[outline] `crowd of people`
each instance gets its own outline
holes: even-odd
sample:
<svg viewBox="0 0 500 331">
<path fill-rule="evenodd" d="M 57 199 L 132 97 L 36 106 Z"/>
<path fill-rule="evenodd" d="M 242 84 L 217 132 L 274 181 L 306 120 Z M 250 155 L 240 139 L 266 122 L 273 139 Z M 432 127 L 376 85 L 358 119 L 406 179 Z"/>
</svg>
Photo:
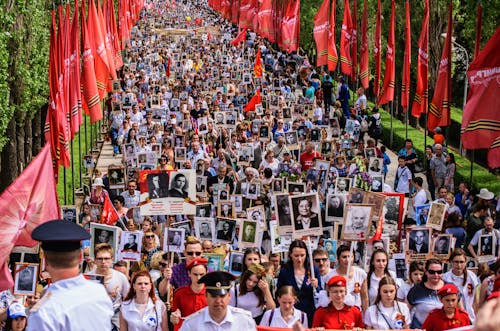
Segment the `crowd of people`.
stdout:
<svg viewBox="0 0 500 331">
<path fill-rule="evenodd" d="M 382 143 L 382 123 L 378 108 L 369 110 L 364 88 L 356 88 L 354 99 L 345 77 L 336 79 L 322 69 L 311 65 L 306 55 L 282 53 L 252 31 L 241 45 L 230 43 L 239 31 L 204 3 L 150 0 L 146 2 L 124 54 L 124 62 L 105 108 L 115 164 L 106 173 L 94 169 L 92 189 L 80 211 L 77 229 L 63 221 L 50 222 L 32 235 L 43 244 L 45 266 L 31 296 L 21 301 L 6 290 L 0 297 L 6 322 L 2 330 L 80 330 L 70 325 L 77 322 L 83 329 L 110 330 L 255 330 L 258 325 L 274 327 L 344 329 L 424 329 L 430 331 L 446 330 L 476 323 L 478 330 L 493 330 L 495 318 L 478 322 L 481 315 L 500 309 L 495 302 L 500 290 L 499 236 L 495 195 L 484 188 L 474 195 L 466 183 L 454 183 L 455 164 L 453 154 L 446 149 L 444 137 L 437 131 L 425 155 L 418 155 L 409 138 L 399 152 L 395 172 L 389 172 L 390 157 Z M 168 199 L 194 205 L 192 214 L 162 215 L 145 213 L 142 204 Z M 94 227 L 108 198 L 118 214 L 117 233 L 129 232 L 125 243 L 104 228 L 97 232 Z M 118 260 L 118 246 L 123 253 L 139 252 L 139 260 Z M 265 73 L 260 77 L 255 75 L 254 66 L 261 66 Z M 17 276 L 13 295 L 23 290 Z M 89 285 L 80 274 L 101 284 Z M 386 183 L 388 175 L 395 178 L 393 186 Z M 83 259 L 79 258 L 81 240 L 84 244 Z M 38 256 L 27 262 L 39 263 Z"/>
</svg>

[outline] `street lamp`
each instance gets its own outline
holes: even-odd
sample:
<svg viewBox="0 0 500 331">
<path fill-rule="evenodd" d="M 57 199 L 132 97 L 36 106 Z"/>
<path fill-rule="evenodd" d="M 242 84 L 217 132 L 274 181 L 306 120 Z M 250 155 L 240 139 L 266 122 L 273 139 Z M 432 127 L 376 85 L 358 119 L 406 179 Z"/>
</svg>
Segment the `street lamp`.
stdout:
<svg viewBox="0 0 500 331">
<path fill-rule="evenodd" d="M 462 111 L 464 111 L 466 103 L 467 97 L 468 84 L 467 73 L 469 65 L 469 55 L 465 47 L 459 44 L 455 41 L 456 37 L 452 37 L 452 43 L 455 47 L 461 51 L 462 51 L 465 56 L 465 78 L 463 100 L 463 106 Z M 460 138 L 459 154 L 463 156 L 462 153 L 462 143 Z M 442 33 L 440 37 L 445 38 L 447 37 L 447 33 Z"/>
</svg>

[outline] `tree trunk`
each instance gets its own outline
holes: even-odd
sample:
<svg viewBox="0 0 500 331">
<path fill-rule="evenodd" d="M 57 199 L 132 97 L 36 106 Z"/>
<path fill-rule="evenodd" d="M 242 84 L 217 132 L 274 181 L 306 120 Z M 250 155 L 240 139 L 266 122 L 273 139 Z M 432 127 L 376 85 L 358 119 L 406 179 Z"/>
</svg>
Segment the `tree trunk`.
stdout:
<svg viewBox="0 0 500 331">
<path fill-rule="evenodd" d="M 1 167 L 2 171 L 0 173 L 0 191 L 3 191 L 19 176 L 17 148 L 16 135 L 16 123 L 15 118 L 12 118 L 5 132 L 6 136 L 11 137 L 11 138 L 5 146 L 2 152 L 1 159 Z"/>
<path fill-rule="evenodd" d="M 32 119 L 27 119 L 26 118 L 24 127 L 25 135 L 25 161 L 26 165 L 30 163 L 33 157 L 33 153 L 32 146 L 33 142 L 32 131 Z M 35 116 L 36 118 L 36 113 Z"/>
<path fill-rule="evenodd" d="M 32 121 L 32 139 L 33 137 L 32 146 L 32 155 L 37 155 L 40 151 L 44 143 L 43 140 L 43 125 L 42 118 L 44 118 L 44 113 L 46 116 L 47 108 L 47 104 L 43 105 L 38 112 L 37 111 Z"/>
<path fill-rule="evenodd" d="M 17 125 L 16 129 L 17 129 L 16 135 L 17 141 L 17 151 L 16 153 L 18 157 L 17 158 L 19 173 L 23 171 L 26 166 L 25 149 L 25 139 L 24 122 L 22 118 L 22 114 L 18 113 L 17 120 Z"/>
</svg>

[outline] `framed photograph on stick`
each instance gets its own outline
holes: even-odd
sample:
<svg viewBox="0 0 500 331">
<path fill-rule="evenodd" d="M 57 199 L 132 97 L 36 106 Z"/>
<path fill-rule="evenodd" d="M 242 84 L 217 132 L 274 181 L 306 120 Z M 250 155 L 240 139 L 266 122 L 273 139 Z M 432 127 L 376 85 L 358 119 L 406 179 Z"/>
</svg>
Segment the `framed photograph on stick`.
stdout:
<svg viewBox="0 0 500 331">
<path fill-rule="evenodd" d="M 370 229 L 371 221 L 372 206 L 364 204 L 347 204 L 345 209 L 344 224 L 342 234 L 342 239 L 347 240 L 364 241 L 367 237 Z"/>
<path fill-rule="evenodd" d="M 401 237 L 400 235 L 402 228 L 402 224 L 404 212 L 404 193 L 383 193 L 385 196 L 385 202 L 382 213 L 383 219 L 383 231 L 382 233 L 389 236 L 391 242 L 396 243 L 396 249 L 399 250 Z"/>
<path fill-rule="evenodd" d="M 304 236 L 309 236 L 313 235 L 322 236 L 321 215 L 319 200 L 317 193 L 312 193 L 310 194 L 305 194 L 294 196 L 290 196 L 290 203 L 292 207 L 293 223 L 293 234 L 294 238 L 300 238 Z"/>
<path fill-rule="evenodd" d="M 239 277 L 241 275 L 243 266 L 243 262 L 244 252 L 232 251 L 230 252 L 229 263 L 229 272 L 235 276 Z"/>
<path fill-rule="evenodd" d="M 179 253 L 183 252 L 184 248 L 185 232 L 185 228 L 165 228 L 163 247 L 165 251 L 175 252 Z"/>
<path fill-rule="evenodd" d="M 240 220 L 240 228 L 238 241 L 238 245 L 241 249 L 252 247 L 257 247 L 258 238 L 259 226 L 257 222 L 249 220 Z"/>
<path fill-rule="evenodd" d="M 446 211 L 446 205 L 442 203 L 436 202 L 430 203 L 430 207 L 428 216 L 426 226 L 429 227 L 433 228 L 434 230 L 441 231 L 443 224 L 444 218 Z"/>
<path fill-rule="evenodd" d="M 38 276 L 39 265 L 31 263 L 15 263 L 14 290 L 14 295 L 35 295 Z"/>
<path fill-rule="evenodd" d="M 448 234 L 439 234 L 438 236 L 434 237 L 433 242 L 433 246 L 432 244 L 433 249 L 432 251 L 434 255 L 440 259 L 444 260 L 448 260 L 449 257 L 453 247 L 452 246 L 452 235 Z"/>
<path fill-rule="evenodd" d="M 410 260 L 423 260 L 427 258 L 431 250 L 432 229 L 425 227 L 412 227 L 407 233 L 407 254 Z"/>
</svg>

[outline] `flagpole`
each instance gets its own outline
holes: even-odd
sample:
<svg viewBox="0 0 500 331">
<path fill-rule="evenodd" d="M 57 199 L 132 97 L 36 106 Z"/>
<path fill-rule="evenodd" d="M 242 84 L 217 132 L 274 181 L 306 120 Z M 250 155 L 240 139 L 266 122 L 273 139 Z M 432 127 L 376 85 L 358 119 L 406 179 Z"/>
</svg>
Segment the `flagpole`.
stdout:
<svg viewBox="0 0 500 331">
<path fill-rule="evenodd" d="M 71 175 L 72 189 L 72 204 L 75 204 L 75 182 L 74 173 L 75 175 L 74 168 L 74 153 L 73 140 L 71 140 L 70 143 L 71 162 L 71 169 L 72 177 Z"/>
<path fill-rule="evenodd" d="M 81 145 L 81 130 L 78 135 L 78 140 L 79 154 L 78 152 L 80 168 L 79 175 L 79 181 L 81 187 L 82 185 L 82 172 L 81 167 L 82 161 L 81 156 L 82 158 Z"/>
<path fill-rule="evenodd" d="M 390 143 L 390 147 L 392 150 L 393 144 L 393 107 L 394 103 L 395 102 L 391 101 L 390 110 Z"/>
</svg>

